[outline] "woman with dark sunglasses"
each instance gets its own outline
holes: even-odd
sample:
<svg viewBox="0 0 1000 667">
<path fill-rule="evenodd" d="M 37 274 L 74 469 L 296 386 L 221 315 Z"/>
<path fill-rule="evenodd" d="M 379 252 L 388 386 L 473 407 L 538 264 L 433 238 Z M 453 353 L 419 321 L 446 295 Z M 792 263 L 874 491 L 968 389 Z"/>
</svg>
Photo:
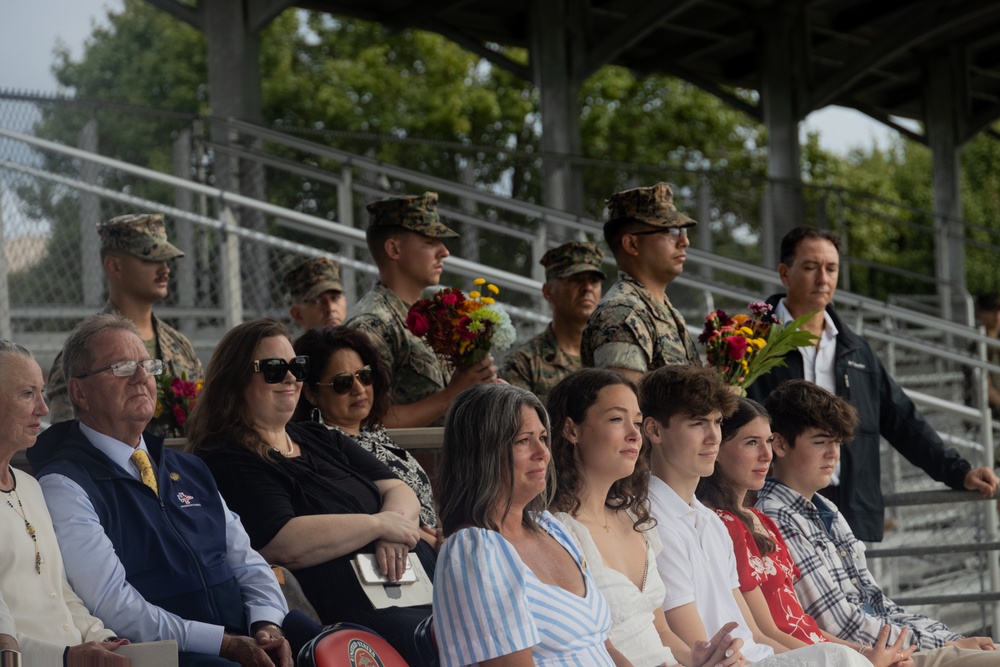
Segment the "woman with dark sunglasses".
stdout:
<svg viewBox="0 0 1000 667">
<path fill-rule="evenodd" d="M 208 366 L 204 386 L 187 426 L 190 450 L 206 461 L 227 503 L 240 517 L 253 545 L 269 562 L 291 569 L 324 625 L 344 621 L 365 625 L 387 638 L 411 665 L 424 664 L 414 643 L 415 629 L 430 615 L 430 605 L 374 609 L 352 562 L 360 555 L 373 554 L 381 574 L 396 582 L 406 571 L 409 553 L 414 551 L 427 575 L 433 577 L 436 553 L 420 536 L 419 521 L 420 504 L 414 492 L 386 466 L 344 434 L 314 422 L 291 422 L 312 359 L 294 351 L 286 328 L 276 320 L 261 319 L 236 326 L 221 339 Z"/>
<path fill-rule="evenodd" d="M 294 342 L 295 354 L 308 356 L 311 361 L 293 420 L 320 422 L 349 436 L 380 460 L 413 489 L 421 503 L 420 519 L 423 538 L 436 545 L 435 531 L 437 522 L 430 479 L 420 464 L 411 454 L 391 440 L 382 422 L 390 404 L 389 394 L 391 380 L 389 371 L 367 334 L 360 330 L 342 326 L 309 329 Z"/>
</svg>

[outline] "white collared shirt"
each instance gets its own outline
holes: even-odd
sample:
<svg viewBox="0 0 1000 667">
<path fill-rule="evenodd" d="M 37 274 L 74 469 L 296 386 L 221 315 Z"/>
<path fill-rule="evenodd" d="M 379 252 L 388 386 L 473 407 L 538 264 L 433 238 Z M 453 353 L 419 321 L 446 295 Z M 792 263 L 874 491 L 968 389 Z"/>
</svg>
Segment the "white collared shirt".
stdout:
<svg viewBox="0 0 1000 667">
<path fill-rule="evenodd" d="M 839 332 L 830 315 L 824 310 L 824 325 L 822 333 L 816 344 L 797 348 L 803 358 L 804 379 L 825 389 L 832 394 L 836 394 L 836 378 L 834 366 L 836 353 L 836 337 Z M 795 319 L 787 309 L 785 297 L 779 302 L 776 314 L 783 323 L 787 324 Z"/>
</svg>

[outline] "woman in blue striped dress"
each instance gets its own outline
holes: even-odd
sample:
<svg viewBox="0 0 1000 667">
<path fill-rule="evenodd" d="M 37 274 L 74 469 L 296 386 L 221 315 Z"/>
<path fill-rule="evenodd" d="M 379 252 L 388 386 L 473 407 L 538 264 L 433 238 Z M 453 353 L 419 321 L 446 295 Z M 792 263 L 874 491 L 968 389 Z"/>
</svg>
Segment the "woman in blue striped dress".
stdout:
<svg viewBox="0 0 1000 667">
<path fill-rule="evenodd" d="M 536 396 L 525 390 L 502 383 L 470 387 L 457 397 L 446 416 L 443 457 L 437 490 L 440 520 L 446 538 L 437 561 L 434 590 L 434 621 L 442 664 L 447 667 L 481 664 L 485 666 L 568 665 L 599 667 L 629 664 L 612 659 L 607 641 L 611 620 L 608 605 L 596 586 L 579 549 L 564 527 L 547 510 L 553 476 L 548 447 L 548 416 Z"/>
</svg>

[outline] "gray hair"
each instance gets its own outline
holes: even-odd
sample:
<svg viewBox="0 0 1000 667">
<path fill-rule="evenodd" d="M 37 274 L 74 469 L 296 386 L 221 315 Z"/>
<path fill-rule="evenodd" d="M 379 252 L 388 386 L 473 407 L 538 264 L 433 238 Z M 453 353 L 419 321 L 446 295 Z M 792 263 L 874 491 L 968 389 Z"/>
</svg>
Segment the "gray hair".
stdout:
<svg viewBox="0 0 1000 667">
<path fill-rule="evenodd" d="M 141 338 L 139 331 L 134 323 L 118 313 L 102 313 L 87 318 L 78 324 L 69 335 L 65 341 L 62 350 L 62 368 L 67 383 L 73 378 L 92 369 L 96 355 L 93 349 L 94 342 L 102 335 L 111 331 L 122 330 L 130 332 Z M 74 413 L 78 411 L 78 406 L 74 403 Z"/>
<path fill-rule="evenodd" d="M 438 475 L 437 496 L 443 531 L 446 537 L 465 525 L 500 531 L 493 517 L 499 508 L 504 516 L 511 507 L 513 489 L 513 441 L 522 428 L 521 414 L 523 407 L 529 407 L 537 413 L 545 429 L 549 430 L 548 415 L 538 398 L 529 391 L 507 384 L 479 384 L 462 391 L 449 408 L 445 419 L 443 456 Z M 555 476 L 550 462 L 547 474 L 547 489 L 524 508 L 522 524 L 530 530 L 540 530 L 531 514 L 545 510 L 555 489 Z"/>
<path fill-rule="evenodd" d="M 8 358 L 21 358 L 34 359 L 32 353 L 25 347 L 12 341 L 4 339 L 0 339 L 0 360 Z"/>
</svg>

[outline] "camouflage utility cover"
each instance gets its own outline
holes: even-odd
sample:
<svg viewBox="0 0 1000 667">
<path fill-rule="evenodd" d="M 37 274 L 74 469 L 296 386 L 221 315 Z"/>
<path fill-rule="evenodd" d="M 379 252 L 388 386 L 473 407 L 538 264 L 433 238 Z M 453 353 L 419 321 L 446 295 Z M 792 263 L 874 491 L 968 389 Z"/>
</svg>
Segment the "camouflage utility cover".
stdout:
<svg viewBox="0 0 1000 667">
<path fill-rule="evenodd" d="M 293 302 L 298 303 L 310 301 L 331 290 L 343 293 L 343 286 L 341 281 L 339 264 L 331 259 L 321 257 L 307 260 L 287 273 L 284 278 L 284 282 Z"/>
<path fill-rule="evenodd" d="M 604 253 L 594 243 L 571 241 L 548 251 L 543 255 L 539 262 L 546 270 L 546 280 L 558 279 L 586 272 L 595 272 L 606 278 L 603 268 Z"/>
<path fill-rule="evenodd" d="M 627 220 L 634 220 L 658 227 L 673 227 L 688 228 L 698 223 L 677 210 L 673 198 L 673 190 L 669 184 L 661 182 L 653 186 L 630 189 L 616 193 L 607 199 L 608 219 L 606 225 Z"/>
<path fill-rule="evenodd" d="M 369 227 L 388 226 L 398 226 L 434 238 L 455 238 L 459 235 L 443 223 L 437 211 L 438 195 L 433 192 L 426 192 L 421 195 L 414 195 L 391 197 L 370 203 L 366 207 L 370 215 Z"/>
<path fill-rule="evenodd" d="M 97 225 L 102 250 L 117 250 L 148 261 L 162 261 L 185 256 L 183 252 L 167 240 L 163 214 L 129 214 L 115 217 Z"/>
</svg>

